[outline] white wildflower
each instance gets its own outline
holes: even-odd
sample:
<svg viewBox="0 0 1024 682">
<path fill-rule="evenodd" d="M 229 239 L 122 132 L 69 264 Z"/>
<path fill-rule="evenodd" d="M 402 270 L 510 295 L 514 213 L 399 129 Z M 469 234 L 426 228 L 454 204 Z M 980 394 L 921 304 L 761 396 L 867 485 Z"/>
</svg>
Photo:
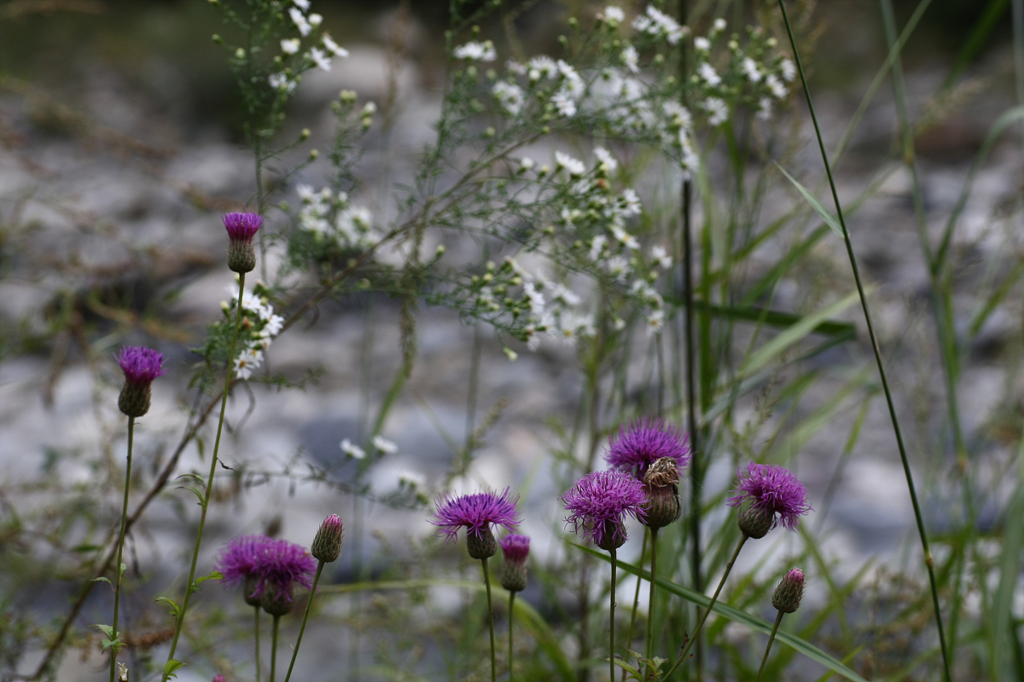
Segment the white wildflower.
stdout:
<svg viewBox="0 0 1024 682">
<path fill-rule="evenodd" d="M 294 80 L 289 79 L 285 73 L 276 73 L 278 74 L 273 74 L 268 77 L 268 82 L 271 87 L 276 90 L 288 92 L 292 92 L 295 88 L 297 84 Z"/>
<path fill-rule="evenodd" d="M 557 66 L 554 60 L 544 55 L 539 55 L 534 57 L 528 62 L 529 72 L 529 78 L 531 82 L 536 82 L 542 78 L 551 78 L 557 71 Z"/>
<path fill-rule="evenodd" d="M 663 109 L 665 113 L 670 120 L 671 127 L 679 127 L 688 129 L 692 127 L 692 117 L 687 108 L 674 101 L 668 101 L 663 104 Z"/>
<path fill-rule="evenodd" d="M 639 68 L 638 63 L 639 55 L 635 47 L 629 44 L 620 54 L 620 59 L 629 71 L 633 73 L 639 73 Z"/>
<path fill-rule="evenodd" d="M 303 184 L 296 187 L 296 191 L 302 201 L 306 203 L 313 202 L 316 197 L 318 196 L 311 186 Z"/>
<path fill-rule="evenodd" d="M 620 7 L 614 6 L 607 6 L 604 11 L 605 22 L 610 26 L 615 27 L 619 25 L 625 18 L 625 13 Z"/>
<path fill-rule="evenodd" d="M 379 435 L 372 437 L 371 443 L 381 454 L 394 454 L 399 450 L 395 443 L 388 440 Z"/>
<path fill-rule="evenodd" d="M 593 238 L 588 256 L 591 261 L 597 261 L 601 259 L 607 239 L 602 235 L 598 235 Z"/>
<path fill-rule="evenodd" d="M 712 127 L 716 127 L 728 120 L 729 113 L 727 105 L 724 100 L 716 97 L 709 97 L 704 101 L 702 106 L 709 114 L 709 123 Z"/>
<path fill-rule="evenodd" d="M 509 113 L 513 115 L 518 115 L 522 109 L 525 99 L 523 91 L 519 86 L 505 81 L 499 81 L 494 84 L 492 91 L 493 94 L 503 108 Z"/>
<path fill-rule="evenodd" d="M 758 83 L 762 78 L 762 74 L 758 68 L 757 62 L 753 59 L 749 57 L 743 59 L 741 67 L 748 79 L 752 83 Z"/>
<path fill-rule="evenodd" d="M 575 177 L 582 176 L 585 171 L 585 166 L 583 162 L 561 152 L 557 151 L 554 153 L 556 164 L 556 168 L 561 169 L 565 169 L 571 177 Z"/>
<path fill-rule="evenodd" d="M 519 62 L 512 60 L 506 61 L 506 68 L 509 72 L 517 75 L 524 76 L 527 74 L 526 66 Z"/>
<path fill-rule="evenodd" d="M 606 174 L 616 170 L 618 163 L 617 161 L 607 150 L 602 147 L 596 147 L 594 150 L 594 154 L 599 161 L 598 168 L 601 172 Z"/>
<path fill-rule="evenodd" d="M 707 38 L 703 37 L 698 37 L 694 39 L 694 46 L 697 51 L 706 52 L 710 50 L 711 44 Z"/>
<path fill-rule="evenodd" d="M 322 24 L 323 20 L 322 15 L 315 13 L 308 15 L 308 21 L 312 28 L 318 28 Z"/>
<path fill-rule="evenodd" d="M 420 489 L 426 486 L 426 480 L 423 474 L 410 470 L 401 470 L 398 474 L 399 486 L 405 486 L 411 489 Z"/>
<path fill-rule="evenodd" d="M 354 459 L 363 460 L 366 456 L 365 452 L 360 446 L 353 444 L 347 437 L 340 442 L 339 446 L 343 453 Z"/>
<path fill-rule="evenodd" d="M 557 283 L 553 283 L 548 286 L 553 290 L 552 298 L 565 306 L 577 306 L 581 301 L 581 297 L 563 285 Z"/>
<path fill-rule="evenodd" d="M 260 350 L 249 348 L 241 351 L 234 364 L 235 377 L 242 380 L 249 380 L 253 370 L 258 368 L 261 365 L 263 356 Z"/>
<path fill-rule="evenodd" d="M 496 60 L 496 51 L 492 42 L 488 40 L 481 43 L 473 41 L 457 47 L 454 49 L 453 53 L 456 58 L 471 61 L 489 62 Z"/>
<path fill-rule="evenodd" d="M 783 80 L 787 82 L 793 81 L 797 74 L 797 70 L 794 62 L 788 59 L 783 59 L 780 65 L 780 69 Z"/>
<path fill-rule="evenodd" d="M 783 99 L 787 96 L 788 92 L 784 84 L 773 74 L 768 74 L 765 79 L 765 84 L 772 96 L 779 100 Z"/>
<path fill-rule="evenodd" d="M 265 337 L 273 337 L 279 334 L 284 325 L 284 319 L 282 316 L 271 314 L 260 331 L 260 336 Z"/>
<path fill-rule="evenodd" d="M 281 49 L 285 54 L 292 55 L 297 53 L 300 48 L 300 41 L 298 38 L 280 40 Z"/>
<path fill-rule="evenodd" d="M 616 255 L 606 260 L 604 264 L 606 272 L 620 282 L 624 282 L 631 272 L 628 259 L 621 255 Z"/>
<path fill-rule="evenodd" d="M 624 203 L 624 207 L 623 214 L 627 216 L 634 215 L 640 215 L 642 211 L 642 206 L 638 196 L 633 188 L 628 188 L 622 192 L 621 197 Z"/>
<path fill-rule="evenodd" d="M 664 247 L 659 245 L 656 245 L 651 248 L 651 257 L 657 265 L 664 269 L 671 267 L 672 261 Z"/>
<path fill-rule="evenodd" d="M 759 107 L 756 115 L 758 119 L 766 121 L 771 118 L 772 110 L 772 99 L 768 97 L 761 97 L 759 101 Z"/>
<path fill-rule="evenodd" d="M 721 82 L 721 78 L 713 67 L 708 62 L 703 62 L 698 68 L 698 75 L 711 87 L 717 87 Z"/>
<path fill-rule="evenodd" d="M 663 326 L 665 313 L 663 309 L 656 309 L 647 314 L 646 318 L 648 334 L 651 335 L 661 333 Z"/>
<path fill-rule="evenodd" d="M 717 18 L 713 24 L 713 28 L 714 32 L 719 33 L 725 30 L 726 26 L 727 26 L 726 21 L 722 18 Z"/>
<path fill-rule="evenodd" d="M 322 35 L 321 39 L 324 46 L 331 54 L 337 57 L 346 58 L 349 56 L 349 52 L 344 48 L 341 47 L 326 33 Z"/>
<path fill-rule="evenodd" d="M 610 227 L 614 238 L 631 250 L 635 250 L 639 248 L 639 243 L 635 236 L 626 231 L 621 225 L 614 224 Z"/>
<path fill-rule="evenodd" d="M 520 168 L 524 171 L 528 171 L 534 168 L 535 164 L 534 160 L 529 157 L 523 157 L 520 161 Z"/>
<path fill-rule="evenodd" d="M 575 115 L 577 111 L 576 104 L 570 93 L 564 89 L 561 89 L 553 96 L 551 101 L 555 104 L 557 110 L 560 115 L 566 117 L 571 117 Z"/>
<path fill-rule="evenodd" d="M 313 28 L 312 26 L 300 10 L 296 8 L 291 8 L 289 11 L 289 16 L 303 37 L 307 36 L 312 32 Z"/>
<path fill-rule="evenodd" d="M 308 11 L 310 6 L 310 0 L 292 0 L 293 4 L 295 5 L 303 11 Z"/>
<path fill-rule="evenodd" d="M 308 54 L 309 58 L 323 71 L 331 71 L 331 64 L 330 60 L 324 52 L 318 48 L 312 48 Z"/>
</svg>

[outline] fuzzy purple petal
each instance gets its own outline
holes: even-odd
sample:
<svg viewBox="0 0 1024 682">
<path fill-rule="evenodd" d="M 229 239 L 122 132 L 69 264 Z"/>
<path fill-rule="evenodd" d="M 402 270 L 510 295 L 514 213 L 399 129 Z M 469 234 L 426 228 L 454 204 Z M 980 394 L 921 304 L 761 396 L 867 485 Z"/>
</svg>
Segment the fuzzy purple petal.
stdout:
<svg viewBox="0 0 1024 682">
<path fill-rule="evenodd" d="M 126 381 L 133 384 L 148 384 L 166 373 L 162 366 L 163 358 L 161 352 L 144 347 L 124 346 L 116 358 L 124 374 Z"/>
<path fill-rule="evenodd" d="M 506 561 L 517 563 L 521 563 L 527 559 L 529 553 L 530 539 L 527 535 L 509 534 L 500 540 L 499 543 Z"/>
<path fill-rule="evenodd" d="M 480 538 L 494 524 L 512 532 L 518 525 L 516 506 L 520 497 L 511 498 L 510 489 L 506 488 L 501 495 L 490 491 L 469 495 L 456 496 L 448 494 L 437 502 L 437 510 L 430 523 L 439 526 L 438 533 L 446 535 L 446 541 L 456 538 L 458 528 L 466 528 L 468 533 Z"/>
<path fill-rule="evenodd" d="M 267 542 L 260 550 L 257 566 L 257 573 L 260 579 L 257 589 L 261 591 L 269 584 L 279 594 L 286 594 L 292 583 L 299 583 L 308 589 L 312 586 L 312 580 L 317 567 L 317 562 L 302 546 L 278 539 Z"/>
<path fill-rule="evenodd" d="M 661 418 L 653 417 L 643 417 L 621 425 L 617 434 L 613 434 L 609 440 L 610 450 L 605 460 L 614 468 L 630 471 L 637 479 L 642 480 L 649 466 L 662 457 L 669 457 L 675 461 L 677 470 L 682 471 L 690 462 L 691 452 L 687 436 Z"/>
<path fill-rule="evenodd" d="M 222 550 L 215 567 L 223 576 L 222 582 L 232 586 L 243 584 L 248 577 L 257 575 L 259 562 L 262 556 L 264 547 L 269 543 L 274 542 L 271 538 L 261 535 L 248 535 L 235 538 Z"/>
<path fill-rule="evenodd" d="M 750 463 L 744 473 L 742 469 L 738 471 L 739 481 L 737 488 L 731 492 L 736 494 L 727 501 L 730 506 L 739 507 L 746 501 L 750 501 L 753 507 L 773 516 L 774 520 L 772 526 L 781 525 L 790 530 L 795 530 L 799 521 L 799 516 L 807 514 L 812 508 L 808 502 L 806 489 L 797 477 L 788 470 L 778 465 Z"/>
<path fill-rule="evenodd" d="M 591 473 L 576 482 L 570 490 L 563 495 L 562 501 L 570 516 L 566 518 L 566 523 L 571 523 L 575 532 L 579 534 L 581 529 L 596 544 L 601 545 L 607 528 L 611 527 L 617 536 L 624 540 L 623 520 L 627 516 L 640 520 L 646 517 L 646 499 L 642 482 L 619 468 Z"/>
<path fill-rule="evenodd" d="M 251 240 L 262 225 L 263 221 L 263 217 L 259 214 L 244 212 L 234 212 L 223 215 L 223 223 L 229 235 L 230 241 L 240 241 L 247 242 Z"/>
</svg>

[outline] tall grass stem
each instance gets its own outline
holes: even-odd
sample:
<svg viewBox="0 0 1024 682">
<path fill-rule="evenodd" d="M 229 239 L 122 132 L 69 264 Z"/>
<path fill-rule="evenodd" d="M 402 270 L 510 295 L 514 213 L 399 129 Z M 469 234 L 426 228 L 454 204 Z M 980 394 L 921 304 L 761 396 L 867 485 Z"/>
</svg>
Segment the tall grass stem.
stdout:
<svg viewBox="0 0 1024 682">
<path fill-rule="evenodd" d="M 944 680 L 951 682 L 950 662 L 947 648 L 933 559 L 913 478 L 894 403 L 871 318 L 849 232 L 844 217 L 808 86 L 806 76 L 786 9 L 784 0 L 778 1 L 798 71 L 831 191 L 838 221 L 843 233 L 844 241 L 862 308 L 872 348 L 886 400 L 912 504 L 922 549 L 929 578 L 934 610 L 943 662 Z"/>
</svg>

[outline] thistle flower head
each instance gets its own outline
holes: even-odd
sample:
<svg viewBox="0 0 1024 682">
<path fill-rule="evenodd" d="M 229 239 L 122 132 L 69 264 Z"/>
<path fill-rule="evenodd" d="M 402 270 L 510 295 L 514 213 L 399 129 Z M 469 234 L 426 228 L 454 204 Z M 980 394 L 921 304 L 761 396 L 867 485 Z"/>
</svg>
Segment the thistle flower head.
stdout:
<svg viewBox="0 0 1024 682">
<path fill-rule="evenodd" d="M 302 547 L 283 540 L 277 540 L 261 535 L 248 535 L 233 539 L 221 553 L 218 559 L 217 568 L 223 576 L 223 582 L 229 585 L 245 584 L 246 602 L 258 606 L 268 589 L 273 591 L 273 598 L 278 600 L 285 596 L 289 602 L 292 583 L 298 583 L 310 589 L 317 563 Z"/>
<path fill-rule="evenodd" d="M 806 498 L 808 492 L 796 476 L 786 469 L 778 465 L 750 463 L 744 473 L 741 469 L 738 473 L 740 479 L 737 488 L 733 491 L 736 495 L 728 499 L 728 505 L 739 508 L 745 501 L 751 501 L 751 508 L 772 519 L 771 528 L 781 525 L 790 530 L 795 530 L 800 516 L 809 512 L 811 508 Z"/>
<path fill-rule="evenodd" d="M 323 521 L 316 534 L 311 547 L 311 554 L 315 559 L 328 563 L 335 561 L 340 554 L 343 536 L 343 522 L 337 515 L 332 514 Z"/>
<path fill-rule="evenodd" d="M 530 540 L 526 535 L 508 534 L 499 542 L 505 560 L 499 572 L 499 580 L 501 585 L 511 592 L 515 592 L 525 590 L 527 577 L 526 561 L 528 557 Z"/>
<path fill-rule="evenodd" d="M 259 561 L 263 554 L 263 547 L 273 540 L 263 535 L 248 535 L 235 538 L 222 550 L 217 561 L 217 569 L 222 575 L 222 583 L 231 586 L 245 585 L 245 600 L 252 605 L 260 605 L 261 590 L 257 587 L 259 582 Z"/>
<path fill-rule="evenodd" d="M 641 520 L 646 517 L 645 507 L 646 499 L 642 483 L 626 472 L 616 469 L 593 472 L 576 482 L 570 490 L 563 495 L 562 502 L 570 514 L 565 523 L 572 523 L 574 531 L 579 535 L 581 528 L 585 535 L 601 548 L 610 551 L 619 547 L 625 542 L 626 535 L 623 523 L 626 516 Z"/>
<path fill-rule="evenodd" d="M 223 222 L 229 236 L 229 243 L 228 264 L 230 269 L 239 273 L 245 273 L 255 269 L 255 253 L 252 241 L 254 236 L 263 223 L 263 217 L 255 213 L 241 212 L 234 212 L 223 215 Z"/>
<path fill-rule="evenodd" d="M 124 374 L 125 382 L 119 397 L 119 409 L 126 415 L 132 417 L 143 416 L 150 408 L 151 382 L 165 373 L 162 354 L 154 350 L 143 347 L 124 346 L 116 358 Z"/>
<path fill-rule="evenodd" d="M 688 438 L 675 427 L 666 423 L 663 419 L 654 417 L 643 417 L 621 425 L 617 434 L 613 434 L 609 440 L 610 450 L 605 460 L 615 468 L 630 471 L 638 479 L 642 480 L 648 469 L 654 462 L 664 457 L 668 457 L 675 461 L 677 470 L 681 470 L 688 465 L 691 455 Z"/>
<path fill-rule="evenodd" d="M 804 573 L 798 568 L 793 568 L 783 578 L 773 595 L 772 604 L 779 611 L 785 613 L 793 613 L 798 609 L 802 597 L 805 579 Z"/>
<path fill-rule="evenodd" d="M 500 495 L 490 491 L 475 494 L 458 496 L 447 494 L 437 502 L 437 510 L 430 522 L 439 527 L 438 534 L 446 535 L 446 542 L 456 538 L 459 528 L 466 528 L 468 549 L 472 558 L 482 559 L 493 555 L 497 549 L 491 526 L 496 525 L 512 531 L 519 525 L 516 519 L 518 496 L 513 499 L 507 487 Z"/>
</svg>

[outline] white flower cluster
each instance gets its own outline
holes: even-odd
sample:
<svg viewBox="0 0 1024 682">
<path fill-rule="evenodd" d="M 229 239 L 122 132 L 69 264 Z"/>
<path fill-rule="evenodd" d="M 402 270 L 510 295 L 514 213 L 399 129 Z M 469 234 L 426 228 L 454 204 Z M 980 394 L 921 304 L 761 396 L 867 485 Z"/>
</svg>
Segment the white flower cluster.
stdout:
<svg viewBox="0 0 1024 682">
<path fill-rule="evenodd" d="M 640 32 L 645 33 L 656 38 L 667 40 L 668 44 L 675 45 L 688 33 L 688 28 L 681 26 L 676 20 L 652 6 L 648 4 L 645 14 L 636 17 L 633 22 L 633 28 Z"/>
<path fill-rule="evenodd" d="M 243 346 L 235 358 L 233 369 L 236 378 L 246 380 L 250 378 L 253 371 L 262 365 L 264 354 L 269 348 L 273 339 L 280 333 L 284 323 L 284 318 L 274 313 L 273 307 L 264 297 L 260 297 L 252 291 L 247 290 L 242 293 L 242 312 L 248 324 L 243 324 L 239 340 Z M 221 303 L 222 310 L 227 314 L 238 304 L 239 286 L 235 284 L 226 288 L 232 299 Z"/>
<path fill-rule="evenodd" d="M 286 57 L 293 57 L 302 51 L 302 40 L 310 36 L 323 22 L 323 17 L 316 13 L 309 13 L 310 0 L 292 0 L 293 6 L 288 9 L 288 15 L 300 36 L 281 40 L 280 45 L 282 54 Z M 324 71 L 331 71 L 331 62 L 334 57 L 349 57 L 348 51 L 338 45 L 327 33 L 323 33 L 312 47 L 301 55 L 301 62 L 298 66 L 298 73 L 314 66 Z M 290 93 L 297 87 L 299 80 L 297 71 L 287 67 L 285 70 L 273 74 L 268 77 L 269 85 L 276 90 Z"/>
<path fill-rule="evenodd" d="M 365 207 L 351 205 L 345 192 L 333 193 L 328 187 L 317 191 L 306 185 L 299 185 L 297 192 L 302 201 L 302 206 L 299 216 L 299 228 L 313 234 L 317 240 L 337 247 L 343 250 L 365 250 L 376 245 L 382 235 L 373 227 L 371 211 Z"/>
<path fill-rule="evenodd" d="M 350 439 L 344 438 L 339 444 L 341 451 L 348 457 L 354 459 L 362 460 L 366 458 L 366 451 L 358 445 L 353 443 Z M 393 442 L 386 439 L 379 435 L 375 435 L 371 440 L 371 444 L 376 451 L 382 455 L 388 454 L 389 455 L 397 453 L 398 449 L 397 445 Z"/>
<path fill-rule="evenodd" d="M 492 41 L 488 40 L 483 42 L 470 42 L 455 48 L 453 52 L 454 56 L 458 59 L 469 61 L 490 62 L 496 59 L 496 51 Z"/>
</svg>

